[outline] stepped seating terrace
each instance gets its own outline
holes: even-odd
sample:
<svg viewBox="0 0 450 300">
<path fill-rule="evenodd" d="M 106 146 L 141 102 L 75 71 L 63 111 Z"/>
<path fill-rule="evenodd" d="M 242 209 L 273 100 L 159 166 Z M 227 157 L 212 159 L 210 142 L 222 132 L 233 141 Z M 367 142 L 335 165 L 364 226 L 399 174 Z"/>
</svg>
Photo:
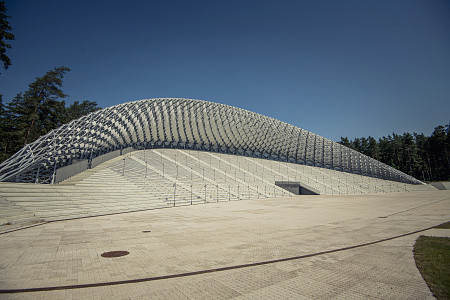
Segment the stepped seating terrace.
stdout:
<svg viewBox="0 0 450 300">
<path fill-rule="evenodd" d="M 275 181 L 287 181 L 296 182 L 314 189 L 321 194 L 350 194 L 381 193 L 426 190 L 436 190 L 430 185 L 418 185 L 408 184 L 310 166 L 227 154 L 177 149 L 155 149 L 135 151 L 115 158 L 93 168 L 78 174 L 58 184 L 0 183 L 0 224 L 31 223 L 81 217 L 202 203 L 262 198 L 286 197 L 293 194 L 275 185 Z"/>
</svg>

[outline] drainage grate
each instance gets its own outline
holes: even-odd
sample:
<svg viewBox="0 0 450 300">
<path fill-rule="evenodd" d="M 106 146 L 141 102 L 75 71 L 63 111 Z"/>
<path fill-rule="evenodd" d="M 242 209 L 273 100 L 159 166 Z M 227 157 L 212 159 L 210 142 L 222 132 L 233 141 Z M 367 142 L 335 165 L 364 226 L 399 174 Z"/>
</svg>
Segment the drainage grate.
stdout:
<svg viewBox="0 0 450 300">
<path fill-rule="evenodd" d="M 110 258 L 111 258 L 124 256 L 129 254 L 129 252 L 127 251 L 109 251 L 111 252 L 106 252 L 100 255 L 103 257 Z"/>
<path fill-rule="evenodd" d="M 149 230 L 148 230 L 141 231 L 144 233 L 148 233 L 152 231 Z"/>
</svg>

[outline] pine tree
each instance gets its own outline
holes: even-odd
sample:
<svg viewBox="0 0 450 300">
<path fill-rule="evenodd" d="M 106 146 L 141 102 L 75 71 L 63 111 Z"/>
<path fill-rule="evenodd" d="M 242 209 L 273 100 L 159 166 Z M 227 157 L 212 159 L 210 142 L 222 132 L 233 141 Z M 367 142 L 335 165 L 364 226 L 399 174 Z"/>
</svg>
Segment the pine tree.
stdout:
<svg viewBox="0 0 450 300">
<path fill-rule="evenodd" d="M 6 6 L 4 1 L 0 1 L 0 59 L 3 63 L 4 69 L 6 69 L 11 65 L 11 61 L 10 59 L 6 54 L 6 49 L 11 48 L 11 45 L 6 41 L 10 41 L 15 39 L 15 36 L 9 31 L 13 29 L 12 28 L 9 23 L 8 20 L 10 17 L 6 15 L 6 10 L 7 12 Z"/>
<path fill-rule="evenodd" d="M 0 147 L 2 153 L 0 157 L 2 161 L 7 158 L 21 148 L 23 144 L 23 137 L 26 125 L 24 116 L 20 115 L 20 112 L 24 110 L 17 105 L 23 101 L 22 93 L 18 93 L 14 99 L 3 108 L 0 119 L 1 132 Z"/>
<path fill-rule="evenodd" d="M 349 141 L 348 137 L 341 137 L 341 141 L 339 143 L 347 147 L 350 147 L 351 145 L 350 141 Z"/>
<path fill-rule="evenodd" d="M 367 155 L 377 160 L 381 159 L 380 158 L 380 148 L 377 142 L 373 137 L 369 136 L 368 141 L 367 151 Z"/>
<path fill-rule="evenodd" d="M 57 117 L 64 113 L 65 104 L 56 100 L 59 98 L 64 98 L 68 96 L 60 89 L 62 86 L 63 82 L 62 80 L 66 72 L 70 71 L 70 69 L 66 67 L 59 67 L 49 71 L 42 77 L 37 78 L 34 82 L 29 85 L 29 89 L 24 93 L 22 105 L 27 111 L 22 114 L 28 119 L 26 121 L 29 125 L 24 137 L 24 145 L 48 131 L 48 128 L 55 128 L 61 125 L 63 123 Z"/>
<path fill-rule="evenodd" d="M 65 102 L 60 99 L 66 97 L 61 89 L 63 82 L 63 76 L 71 69 L 64 67 L 60 67 L 49 71 L 43 76 L 38 78 L 29 85 L 29 89 L 24 93 L 20 93 L 4 106 L 0 94 L 0 163 L 19 150 L 25 145 L 32 142 L 41 136 L 46 134 L 51 130 L 59 127 L 65 123 L 99 109 L 96 102 L 85 100 L 82 102 L 76 101 L 67 108 Z"/>
<path fill-rule="evenodd" d="M 79 101 L 76 101 L 68 107 L 67 107 L 66 111 L 65 122 L 66 123 L 79 118 L 92 112 L 96 111 L 100 109 L 97 105 L 97 103 L 92 101 L 84 100 L 83 102 L 79 103 Z"/>
</svg>

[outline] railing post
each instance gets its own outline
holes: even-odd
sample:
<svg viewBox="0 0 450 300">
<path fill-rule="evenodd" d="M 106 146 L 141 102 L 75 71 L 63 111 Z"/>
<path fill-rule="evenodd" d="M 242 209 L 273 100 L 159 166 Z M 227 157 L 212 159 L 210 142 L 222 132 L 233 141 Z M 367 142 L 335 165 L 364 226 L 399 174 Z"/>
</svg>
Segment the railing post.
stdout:
<svg viewBox="0 0 450 300">
<path fill-rule="evenodd" d="M 35 184 L 37 184 L 39 179 L 40 165 L 39 165 L 36 175 Z"/>
<path fill-rule="evenodd" d="M 176 199 L 175 201 L 176 195 L 176 183 L 174 183 L 174 193 L 173 206 L 176 206 Z"/>
<path fill-rule="evenodd" d="M 217 200 L 217 202 L 219 202 L 219 198 L 218 189 L 218 185 L 216 185 L 216 192 L 217 196 L 216 194 Z"/>
<path fill-rule="evenodd" d="M 56 162 L 55 160 L 55 164 L 52 176 L 51 184 L 54 184 L 56 173 Z"/>
<path fill-rule="evenodd" d="M 147 177 L 148 168 L 147 165 L 147 160 L 145 156 L 145 148 L 144 151 L 144 156 L 146 165 L 145 176 L 143 177 Z"/>
</svg>

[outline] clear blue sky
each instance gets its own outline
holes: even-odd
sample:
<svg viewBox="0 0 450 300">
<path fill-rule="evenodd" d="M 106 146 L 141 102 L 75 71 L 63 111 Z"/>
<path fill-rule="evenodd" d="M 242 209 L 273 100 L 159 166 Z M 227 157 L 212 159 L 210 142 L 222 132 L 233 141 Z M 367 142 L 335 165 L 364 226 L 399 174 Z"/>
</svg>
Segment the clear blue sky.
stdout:
<svg viewBox="0 0 450 300">
<path fill-rule="evenodd" d="M 64 81 L 64 90 L 70 97 L 65 101 L 86 100 L 95 101 L 102 107 L 145 98 L 176 97 L 208 100 L 239 107 L 279 119 L 336 141 L 343 135 L 350 138 L 372 136 L 378 138 L 391 133 L 422 132 L 429 135 L 435 126 L 450 123 L 450 0 L 372 0 L 248 1 L 244 0 L 172 1 L 114 1 L 8 0 L 6 4 L 16 39 L 7 53 L 12 60 L 12 66 L 0 74 L 0 92 L 7 103 L 19 92 L 25 91 L 30 83 L 50 69 L 62 65 L 71 68 Z"/>
</svg>

